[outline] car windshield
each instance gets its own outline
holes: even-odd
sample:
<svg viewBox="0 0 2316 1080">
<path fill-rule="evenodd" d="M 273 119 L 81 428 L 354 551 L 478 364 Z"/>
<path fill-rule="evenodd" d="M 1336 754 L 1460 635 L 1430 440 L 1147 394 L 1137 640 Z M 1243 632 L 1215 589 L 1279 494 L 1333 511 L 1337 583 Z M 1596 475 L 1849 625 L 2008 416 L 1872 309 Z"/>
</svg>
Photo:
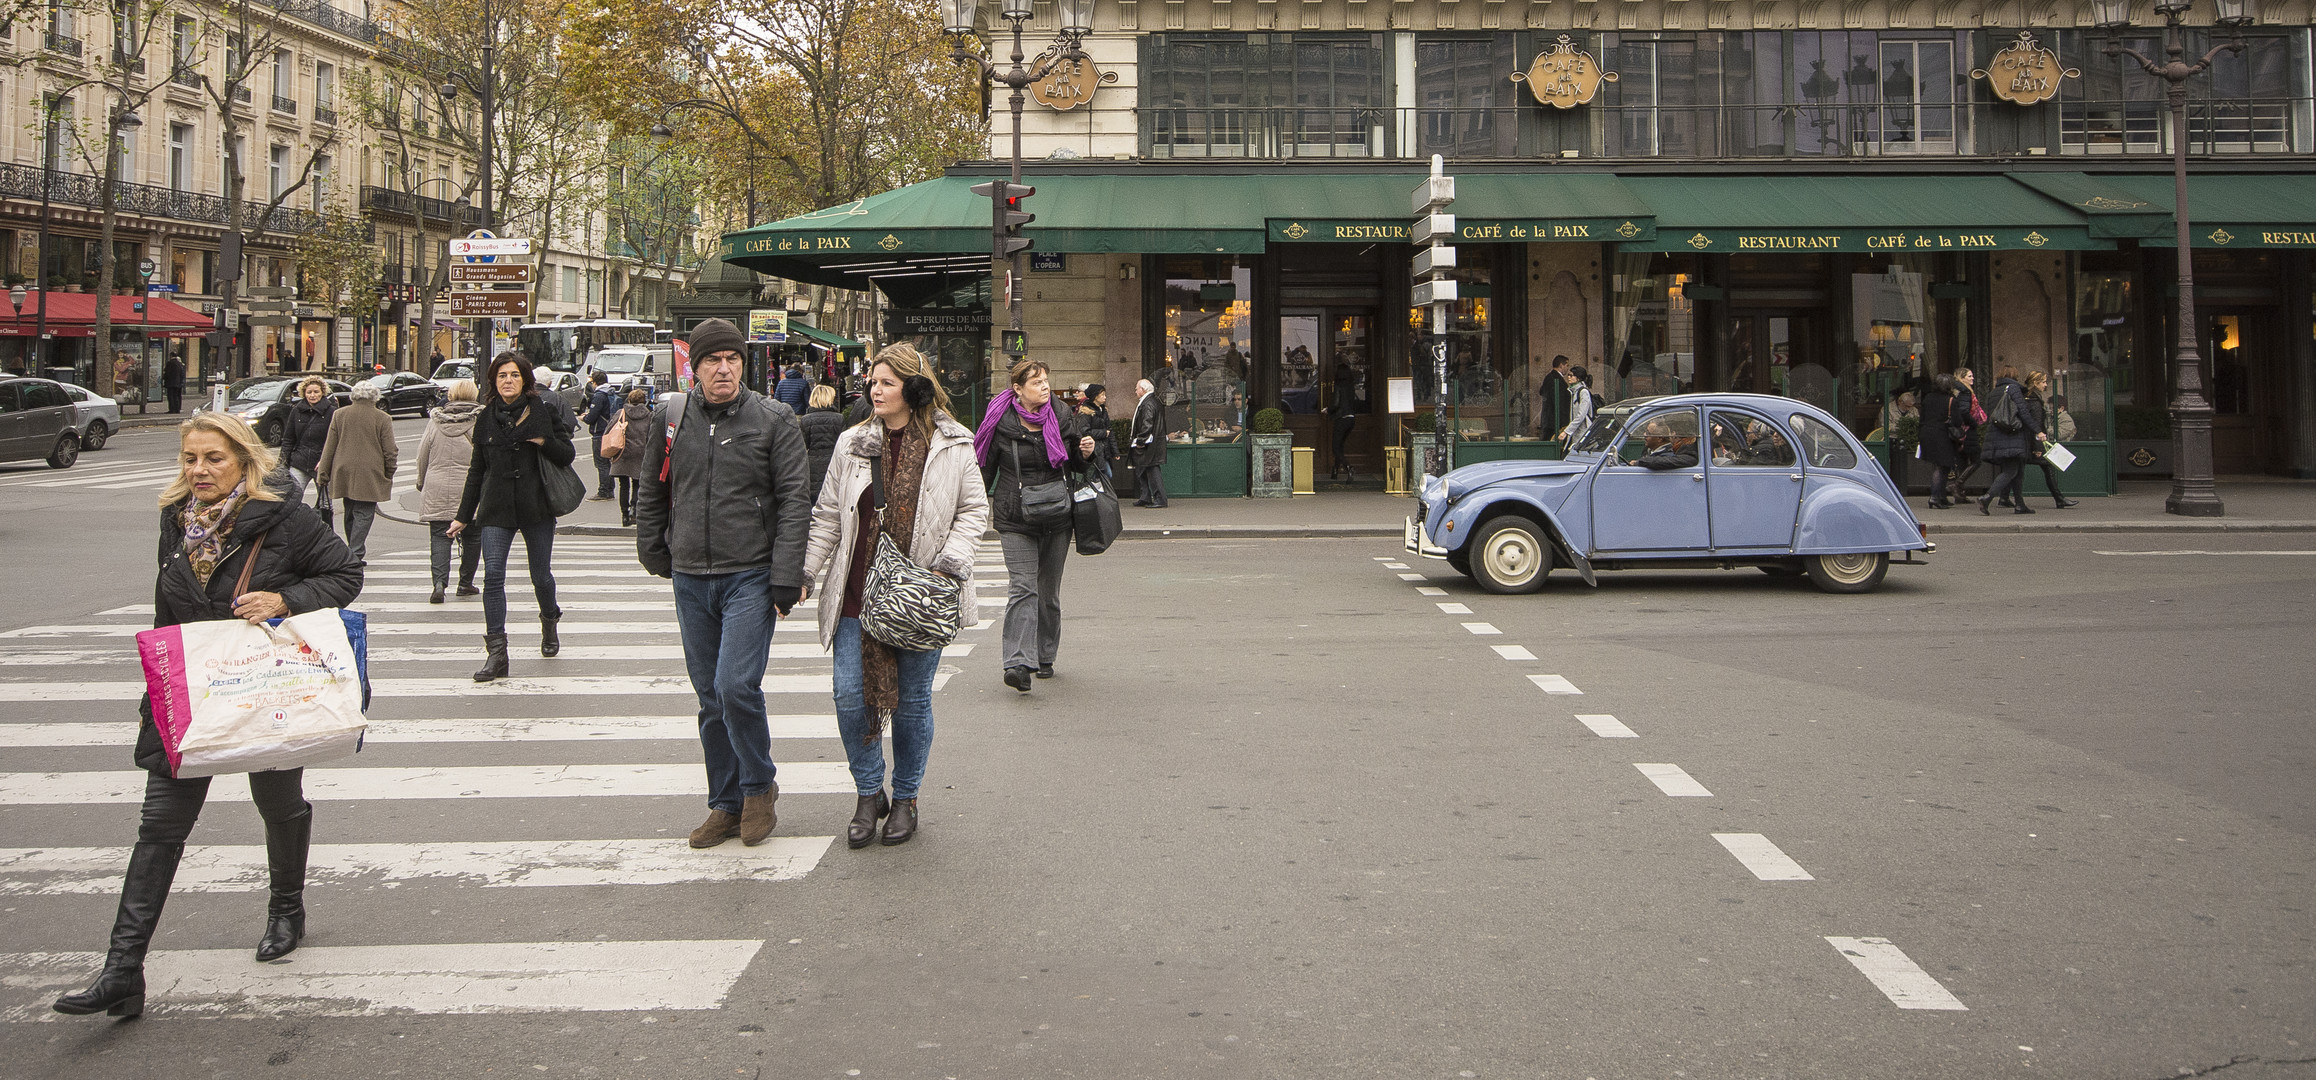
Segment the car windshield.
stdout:
<svg viewBox="0 0 2316 1080">
<path fill-rule="evenodd" d="M 474 373 L 473 364 L 465 362 L 447 362 L 437 367 L 432 378 L 439 379 L 474 379 Z"/>
<path fill-rule="evenodd" d="M 597 353 L 592 362 L 594 369 L 610 374 L 626 374 L 640 371 L 647 354 L 640 352 L 617 352 L 606 350 Z"/>
<path fill-rule="evenodd" d="M 228 400 L 274 401 L 279 399 L 285 388 L 293 384 L 291 380 L 274 377 L 256 377 L 237 381 L 228 387 Z"/>
<path fill-rule="evenodd" d="M 1616 446 L 1621 430 L 1634 411 L 1646 403 L 1648 399 L 1636 399 L 1598 410 L 1582 440 L 1575 446 L 1572 452 L 1600 452 Z"/>
<path fill-rule="evenodd" d="M 376 387 L 382 391 L 388 389 L 393 385 L 394 376 L 391 372 L 377 375 L 361 380 L 360 384 Z"/>
</svg>

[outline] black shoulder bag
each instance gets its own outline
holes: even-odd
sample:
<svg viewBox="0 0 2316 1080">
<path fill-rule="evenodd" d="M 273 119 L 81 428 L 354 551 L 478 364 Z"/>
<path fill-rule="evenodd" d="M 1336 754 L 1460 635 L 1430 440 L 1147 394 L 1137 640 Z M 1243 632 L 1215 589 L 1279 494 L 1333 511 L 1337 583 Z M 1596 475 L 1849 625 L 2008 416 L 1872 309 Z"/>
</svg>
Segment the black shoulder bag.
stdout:
<svg viewBox="0 0 2316 1080">
<path fill-rule="evenodd" d="M 1018 441 L 1009 439 L 1007 444 L 1011 452 L 1020 494 L 1021 513 L 1026 524 L 1042 531 L 1070 525 L 1073 514 L 1071 494 L 1065 477 L 1036 485 L 1028 484 L 1020 462 Z"/>
</svg>

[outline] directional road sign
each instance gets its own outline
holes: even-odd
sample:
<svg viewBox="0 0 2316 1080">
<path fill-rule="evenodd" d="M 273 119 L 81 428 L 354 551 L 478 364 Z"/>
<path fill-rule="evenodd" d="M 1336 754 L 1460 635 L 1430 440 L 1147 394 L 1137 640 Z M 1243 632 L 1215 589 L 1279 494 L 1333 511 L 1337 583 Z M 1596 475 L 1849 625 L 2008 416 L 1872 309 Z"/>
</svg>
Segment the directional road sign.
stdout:
<svg viewBox="0 0 2316 1080">
<path fill-rule="evenodd" d="M 454 256 L 483 256 L 528 255 L 532 253 L 532 240 L 528 238 L 470 238 L 456 238 L 450 241 L 450 254 Z"/>
<path fill-rule="evenodd" d="M 449 267 L 449 280 L 453 283 L 492 283 L 527 284 L 532 281 L 533 267 L 527 264 L 496 263 L 489 264 L 452 263 Z"/>
<path fill-rule="evenodd" d="M 450 318 L 529 318 L 528 292 L 519 291 L 472 293 L 459 292 L 450 294 Z"/>
<path fill-rule="evenodd" d="M 295 317 L 290 315 L 252 315 L 246 321 L 250 327 L 289 327 L 295 325 L 296 321 Z"/>
</svg>

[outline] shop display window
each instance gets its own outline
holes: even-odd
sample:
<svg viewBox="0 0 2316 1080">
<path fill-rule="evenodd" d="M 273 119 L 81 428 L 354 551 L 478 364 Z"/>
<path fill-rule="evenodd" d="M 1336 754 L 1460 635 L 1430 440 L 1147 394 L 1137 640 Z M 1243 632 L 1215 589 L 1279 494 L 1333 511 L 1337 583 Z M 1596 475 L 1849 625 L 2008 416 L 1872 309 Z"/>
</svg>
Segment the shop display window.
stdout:
<svg viewBox="0 0 2316 1080">
<path fill-rule="evenodd" d="M 1145 377 L 1151 380 L 1165 408 L 1170 440 L 1180 443 L 1236 442 L 1245 428 L 1247 382 L 1253 346 L 1253 263 L 1235 258 L 1171 257 L 1162 260 L 1165 321 L 1162 353 L 1145 363 Z"/>
<path fill-rule="evenodd" d="M 1602 403 L 1629 398 L 1687 392 L 1694 387 L 1696 353 L 1692 302 L 1683 293 L 1696 279 L 1696 257 L 1666 253 L 1619 253 L 1615 258 L 1610 350 L 1612 361 L 1593 373 L 1595 394 Z"/>
<path fill-rule="evenodd" d="M 2127 397 L 2133 392 L 2137 359 L 2131 314 L 2136 303 L 2137 273 L 2126 271 L 2094 271 L 2083 268 L 2076 275 L 2071 364 L 2105 374 L 2112 382 L 2117 395 Z M 2070 395 L 2070 406 L 2078 403 L 2079 399 Z"/>
<path fill-rule="evenodd" d="M 1553 415 L 1548 405 L 1540 409 L 1528 365 L 1496 348 L 1496 301 L 1491 268 L 1483 265 L 1456 269 L 1448 274 L 1459 283 L 1459 299 L 1448 306 L 1445 338 L 1448 345 L 1448 391 L 1444 405 L 1460 439 L 1479 441 L 1536 441 L 1553 433 L 1538 431 Z M 1409 369 L 1419 412 L 1443 408 L 1434 351 L 1436 342 L 1430 307 L 1407 309 L 1409 325 Z"/>
<path fill-rule="evenodd" d="M 1902 417 L 1918 415 L 1913 395 L 1934 364 L 1938 326 L 1927 288 L 1933 274 L 1932 255 L 1896 255 L 1876 271 L 1851 275 L 1852 359 L 1830 374 L 1812 365 L 1795 372 L 1794 383 L 1802 392 L 1791 393 L 1833 413 L 1856 435 L 1871 442 L 1886 437 L 1887 430 Z"/>
</svg>

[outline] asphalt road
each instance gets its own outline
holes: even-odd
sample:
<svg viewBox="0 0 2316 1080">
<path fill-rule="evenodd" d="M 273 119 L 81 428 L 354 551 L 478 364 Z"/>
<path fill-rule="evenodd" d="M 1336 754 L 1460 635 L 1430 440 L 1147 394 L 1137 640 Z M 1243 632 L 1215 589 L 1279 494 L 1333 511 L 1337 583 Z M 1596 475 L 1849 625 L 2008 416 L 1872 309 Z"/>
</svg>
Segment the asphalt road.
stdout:
<svg viewBox="0 0 2316 1080">
<path fill-rule="evenodd" d="M 1753 572 L 1606 575 L 1597 591 L 1560 577 L 1539 597 L 1491 597 L 1385 541 L 1146 541 L 1070 564 L 1060 676 L 1024 697 L 1001 685 L 994 630 L 971 631 L 934 703 L 940 730 L 915 843 L 853 852 L 834 842 L 852 800 L 814 787 L 839 761 L 812 650 L 775 656 L 774 712 L 801 718 L 785 739 L 780 854 L 744 869 L 687 858 L 679 839 L 704 811 L 696 794 L 622 794 L 646 766 L 695 767 L 680 687 L 643 698 L 601 684 L 681 675 L 655 609 L 573 612 L 562 659 L 541 661 L 517 617 L 515 694 L 450 697 L 418 681 L 372 710 L 380 741 L 338 770 L 575 770 L 584 783 L 425 799 L 382 790 L 319 803 L 316 844 L 379 845 L 387 865 L 316 878 L 307 948 L 274 968 L 251 963 L 263 891 L 227 883 L 172 898 L 156 957 L 206 958 L 222 981 L 264 979 L 247 998 L 156 998 L 142 1021 L 46 1017 L 38 1003 L 93 969 L 23 959 L 100 949 L 112 906 L 101 858 L 76 876 L 25 853 L 127 844 L 134 802 L 37 802 L 21 793 L 128 768 L 124 746 L 67 746 L 16 725 L 130 725 L 134 702 L 89 700 L 136 675 L 115 637 L 0 637 L 0 698 L 70 683 L 62 701 L 0 700 L 0 832 L 0 1072 L 46 1077 L 497 1075 L 616 1077 L 2057 1077 L 2316 1076 L 2315 738 L 2305 721 L 2316 554 L 2101 554 L 2179 550 L 2316 552 L 2316 536 L 1960 536 L 1868 597 L 1833 597 Z M 13 488 L 0 474 L 0 526 L 20 569 L 0 606 L 0 630 L 137 623 L 105 612 L 150 599 L 151 489 Z M 463 679 L 480 623 L 474 604 L 392 611 L 422 533 L 381 520 L 374 535 L 373 618 L 408 628 L 374 679 Z M 570 541 L 563 600 L 654 604 L 651 579 L 623 574 L 617 542 Z M 195 845 L 255 845 L 263 834 L 236 785 L 222 780 Z M 390 961 L 385 975 L 328 974 L 363 955 Z M 450 987 L 429 998 L 408 984 L 424 968 Z M 521 1012 L 526 988 L 562 1006 Z"/>
</svg>

